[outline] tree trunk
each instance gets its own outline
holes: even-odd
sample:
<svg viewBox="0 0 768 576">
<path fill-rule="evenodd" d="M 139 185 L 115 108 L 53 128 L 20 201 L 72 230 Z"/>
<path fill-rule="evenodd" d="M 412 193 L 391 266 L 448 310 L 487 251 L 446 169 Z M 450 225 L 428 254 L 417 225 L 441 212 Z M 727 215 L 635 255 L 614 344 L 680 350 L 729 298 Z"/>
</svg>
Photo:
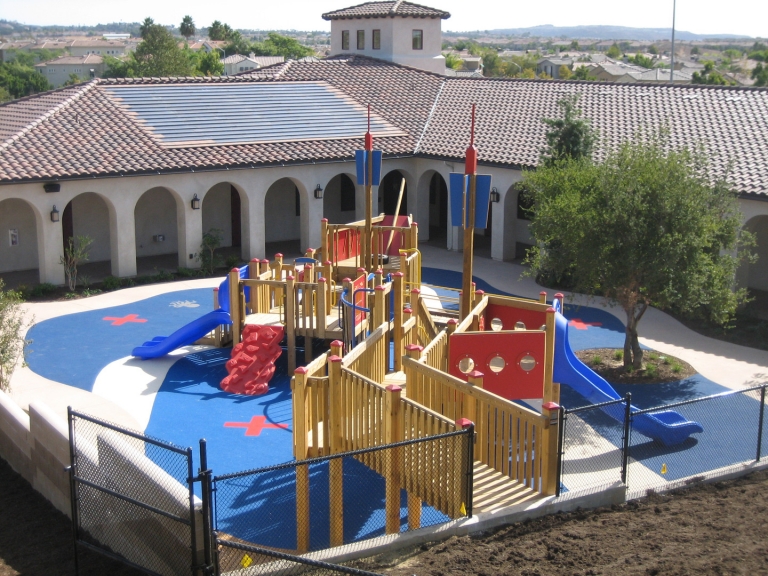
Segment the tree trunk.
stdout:
<svg viewBox="0 0 768 576">
<path fill-rule="evenodd" d="M 624 354 L 623 363 L 625 370 L 631 365 L 634 370 L 642 370 L 643 351 L 639 343 L 637 325 L 647 309 L 648 304 L 643 304 L 637 316 L 634 309 L 625 310 L 627 317 L 625 332 Z"/>
</svg>

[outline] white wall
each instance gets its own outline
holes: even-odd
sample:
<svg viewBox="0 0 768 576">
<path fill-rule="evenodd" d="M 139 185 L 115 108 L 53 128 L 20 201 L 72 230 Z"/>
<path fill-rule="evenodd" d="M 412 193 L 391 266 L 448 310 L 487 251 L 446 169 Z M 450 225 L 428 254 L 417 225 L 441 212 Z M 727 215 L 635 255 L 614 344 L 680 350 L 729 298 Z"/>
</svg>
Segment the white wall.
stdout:
<svg viewBox="0 0 768 576">
<path fill-rule="evenodd" d="M 266 196 L 264 206 L 265 228 L 265 243 L 297 239 L 301 238 L 301 217 L 296 215 L 295 191 L 296 185 L 289 178 L 284 178 L 271 185 Z"/>
<path fill-rule="evenodd" d="M 0 272 L 34 269 L 38 267 L 38 242 L 35 218 L 33 210 L 28 203 L 20 199 L 9 199 L 0 202 Z M 11 246 L 9 233 L 11 229 L 18 230 L 18 245 Z"/>
<path fill-rule="evenodd" d="M 202 229 L 204 234 L 214 228 L 221 230 L 223 238 L 221 245 L 227 247 L 232 245 L 231 197 L 231 186 L 227 181 L 216 185 L 209 190 L 202 201 Z"/>
<path fill-rule="evenodd" d="M 135 220 L 135 233 L 136 257 L 176 253 L 178 249 L 177 216 L 177 210 L 176 201 L 168 190 L 158 187 L 147 191 L 138 201 L 134 210 Z M 166 239 L 162 242 L 157 242 L 152 239 L 156 235 L 164 235 Z"/>
<path fill-rule="evenodd" d="M 89 262 L 95 262 L 106 261 L 111 259 L 110 238 L 109 213 L 106 203 L 96 193 L 88 192 L 75 197 L 72 201 L 73 232 L 75 236 L 88 236 L 94 240 L 89 251 Z"/>
</svg>

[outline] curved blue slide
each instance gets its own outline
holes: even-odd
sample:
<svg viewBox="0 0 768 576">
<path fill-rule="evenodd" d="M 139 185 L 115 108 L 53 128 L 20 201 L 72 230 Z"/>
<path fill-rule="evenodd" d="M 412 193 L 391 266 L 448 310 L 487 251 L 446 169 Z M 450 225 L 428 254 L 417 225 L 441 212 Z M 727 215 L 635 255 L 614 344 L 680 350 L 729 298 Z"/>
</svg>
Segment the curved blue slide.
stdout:
<svg viewBox="0 0 768 576">
<path fill-rule="evenodd" d="M 596 404 L 621 399 L 611 385 L 577 358 L 570 347 L 568 337 L 568 320 L 558 311 L 556 317 L 554 373 L 554 381 L 568 386 L 585 398 L 589 403 Z M 641 414 L 633 417 L 633 430 L 638 432 L 667 446 L 677 445 L 685 441 L 691 434 L 703 432 L 703 428 L 699 423 L 687 420 L 677 412 L 669 410 L 648 414 Z M 620 422 L 624 420 L 624 408 L 620 405 L 604 408 L 605 413 Z M 638 411 L 637 407 L 631 406 L 632 412 Z"/>
<path fill-rule="evenodd" d="M 132 350 L 132 355 L 144 359 L 157 358 L 163 356 L 180 347 L 192 344 L 219 326 L 232 324 L 229 313 L 220 309 L 210 312 L 184 326 L 167 337 L 157 337 Z"/>
<path fill-rule="evenodd" d="M 229 276 L 219 285 L 219 308 L 206 314 L 181 328 L 167 337 L 157 337 L 133 349 L 132 356 L 144 359 L 157 358 L 165 355 L 180 347 L 192 344 L 219 326 L 232 324 L 231 318 L 229 314 Z M 239 269 L 239 275 L 241 279 L 248 278 L 248 267 L 244 266 Z M 248 296 L 248 288 L 246 288 L 246 299 Z"/>
</svg>

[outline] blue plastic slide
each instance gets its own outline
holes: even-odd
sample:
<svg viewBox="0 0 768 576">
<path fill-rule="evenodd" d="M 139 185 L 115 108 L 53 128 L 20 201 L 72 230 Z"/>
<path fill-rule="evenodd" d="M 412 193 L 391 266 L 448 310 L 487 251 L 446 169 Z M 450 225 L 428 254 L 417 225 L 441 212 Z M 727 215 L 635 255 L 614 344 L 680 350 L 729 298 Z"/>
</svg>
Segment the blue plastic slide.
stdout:
<svg viewBox="0 0 768 576">
<path fill-rule="evenodd" d="M 216 328 L 221 325 L 228 325 L 232 323 L 229 313 L 220 309 L 209 312 L 203 316 L 184 326 L 167 337 L 157 337 L 132 350 L 132 355 L 143 359 L 156 358 L 163 356 L 180 347 L 192 344 Z"/>
<path fill-rule="evenodd" d="M 610 384 L 579 360 L 570 348 L 568 337 L 568 320 L 558 311 L 556 317 L 554 381 L 568 386 L 581 395 L 590 403 L 597 404 L 621 398 Z M 641 414 L 633 417 L 633 430 L 638 432 L 667 446 L 677 445 L 685 441 L 691 434 L 703 432 L 703 428 L 699 423 L 687 420 L 677 412 L 669 410 L 648 414 Z M 623 422 L 624 415 L 622 406 L 606 407 L 604 412 L 616 420 Z M 631 409 L 634 413 L 637 409 L 632 405 Z"/>
</svg>

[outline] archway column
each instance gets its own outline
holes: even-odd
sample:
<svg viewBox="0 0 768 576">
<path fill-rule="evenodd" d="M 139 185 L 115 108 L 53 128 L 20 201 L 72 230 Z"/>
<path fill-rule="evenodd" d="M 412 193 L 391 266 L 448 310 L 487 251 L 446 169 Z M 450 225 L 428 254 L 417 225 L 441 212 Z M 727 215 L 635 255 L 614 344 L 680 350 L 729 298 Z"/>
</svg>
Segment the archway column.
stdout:
<svg viewBox="0 0 768 576">
<path fill-rule="evenodd" d="M 178 189 L 177 208 L 178 254 L 178 266 L 184 268 L 200 268 L 201 264 L 197 257 L 203 240 L 203 224 L 202 209 L 193 210 L 191 206 L 194 195 L 197 194 L 201 207 L 206 190 L 203 185 L 192 184 Z"/>
<path fill-rule="evenodd" d="M 112 275 L 119 277 L 129 277 L 137 275 L 136 256 L 135 227 L 135 219 L 133 205 L 129 207 L 119 207 L 114 218 L 110 214 L 110 246 Z"/>
<path fill-rule="evenodd" d="M 41 283 L 48 283 L 62 286 L 65 282 L 65 272 L 59 258 L 63 255 L 63 231 L 61 222 L 52 223 L 45 212 L 42 216 L 36 218 L 37 224 L 38 258 L 39 278 Z"/>
</svg>

